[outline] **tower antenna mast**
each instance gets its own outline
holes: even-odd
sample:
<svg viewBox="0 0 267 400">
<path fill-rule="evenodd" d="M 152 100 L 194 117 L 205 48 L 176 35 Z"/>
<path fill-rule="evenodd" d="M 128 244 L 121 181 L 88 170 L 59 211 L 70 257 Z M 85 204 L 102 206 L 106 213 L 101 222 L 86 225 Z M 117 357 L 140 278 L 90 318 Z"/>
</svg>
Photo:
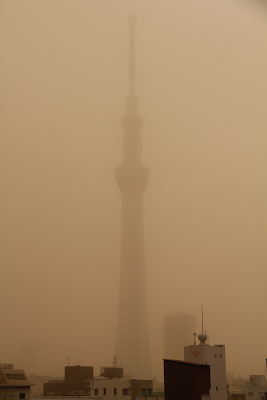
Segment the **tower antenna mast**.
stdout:
<svg viewBox="0 0 267 400">
<path fill-rule="evenodd" d="M 135 71 L 135 32 L 136 20 L 136 16 L 132 15 L 130 15 L 129 17 L 128 15 L 129 27 L 129 69 L 130 89 L 130 96 L 134 96 L 134 91 Z"/>
<path fill-rule="evenodd" d="M 143 217 L 143 202 L 142 197 L 149 179 L 149 168 L 142 165 L 140 154 L 142 150 L 142 141 L 140 130 L 143 125 L 143 121 L 138 111 L 138 98 L 134 93 L 135 69 L 135 36 L 136 16 L 130 14 L 128 18 L 129 34 L 129 67 L 130 95 L 126 97 L 126 112 L 122 120 L 122 127 L 124 131 L 123 144 L 124 160 L 122 165 L 116 168 L 116 179 L 123 198 L 122 207 L 121 258 L 120 288 L 116 345 L 116 354 L 119 365 L 123 366 L 126 375 L 130 375 L 137 379 L 151 379 L 151 366 L 148 329 L 146 295 L 145 262 L 144 230 Z"/>
</svg>

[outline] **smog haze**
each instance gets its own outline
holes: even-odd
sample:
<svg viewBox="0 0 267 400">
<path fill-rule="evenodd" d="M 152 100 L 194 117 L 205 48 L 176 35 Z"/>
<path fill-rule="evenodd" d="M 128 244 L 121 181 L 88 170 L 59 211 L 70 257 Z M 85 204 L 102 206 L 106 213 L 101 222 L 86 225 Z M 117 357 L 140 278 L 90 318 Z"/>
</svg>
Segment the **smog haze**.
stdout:
<svg viewBox="0 0 267 400">
<path fill-rule="evenodd" d="M 267 326 L 266 321 L 266 203 L 266 144 L 267 63 L 266 7 L 262 2 L 220 0 L 184 1 L 137 0 L 91 1 L 74 0 L 4 1 L 0 2 L 1 133 L 0 176 L 1 193 L 0 360 L 39 374 L 62 375 L 69 355 L 72 364 L 93 365 L 97 374 L 101 365 L 111 364 L 115 349 L 119 288 L 122 197 L 115 179 L 115 168 L 123 163 L 121 119 L 125 112 L 125 99 L 129 92 L 128 60 L 129 56 L 128 15 L 136 15 L 136 72 L 135 91 L 139 98 L 139 111 L 144 120 L 142 163 L 150 168 L 150 177 L 143 200 L 144 216 L 148 319 L 153 375 L 163 377 L 163 315 L 185 312 L 197 316 L 197 331 L 201 330 L 201 303 L 204 310 L 204 328 L 208 331 L 210 344 L 225 344 L 227 369 L 237 375 L 262 374 L 266 351 Z"/>
</svg>

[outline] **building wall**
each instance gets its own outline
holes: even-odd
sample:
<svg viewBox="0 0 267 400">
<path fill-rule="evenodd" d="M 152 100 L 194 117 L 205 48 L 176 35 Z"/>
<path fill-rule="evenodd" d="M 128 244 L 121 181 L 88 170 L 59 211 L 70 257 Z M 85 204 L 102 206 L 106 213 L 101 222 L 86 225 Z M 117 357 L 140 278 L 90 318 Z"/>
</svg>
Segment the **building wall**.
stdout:
<svg viewBox="0 0 267 400">
<path fill-rule="evenodd" d="M 241 386 L 241 392 L 246 395 L 246 400 L 265 400 L 265 393 L 267 393 L 267 387 L 265 384 L 265 379 L 264 375 L 250 375 L 250 380 L 243 386 Z"/>
<path fill-rule="evenodd" d="M 7 397 L 8 396 L 16 396 L 15 399 L 18 400 L 30 400 L 30 386 L 24 386 L 20 387 L 16 386 L 1 386 L 0 384 L 0 398 L 1 400 Z"/>
<path fill-rule="evenodd" d="M 172 360 L 164 360 L 165 399 L 168 400 L 180 399 L 185 400 L 200 400 L 202 395 L 209 395 L 210 385 L 210 366 L 184 362 L 180 361 Z"/>
<path fill-rule="evenodd" d="M 120 379 L 94 379 L 91 383 L 91 390 L 90 395 L 102 395 L 107 400 L 123 399 L 125 400 L 129 399 L 134 400 L 137 396 L 141 396 L 142 391 L 149 392 L 153 392 L 153 380 Z M 104 389 L 106 389 L 106 394 L 104 394 Z M 115 395 L 114 389 L 116 389 L 116 393 Z"/>
<path fill-rule="evenodd" d="M 130 388 L 130 380 L 128 379 L 111 379 L 113 380 L 105 379 L 94 379 L 91 385 L 91 395 L 98 395 L 102 396 L 107 400 L 121 400 L 119 399 L 129 400 L 131 399 Z M 130 394 L 122 394 L 126 392 Z"/>
<path fill-rule="evenodd" d="M 66 396 L 73 395 L 71 396 L 84 395 L 89 395 L 90 393 L 90 381 L 86 382 L 52 382 L 44 383 L 44 390 L 43 395 L 46 396 Z"/>
<path fill-rule="evenodd" d="M 93 379 L 93 367 L 89 366 L 83 366 L 77 365 L 75 366 L 66 366 L 65 369 L 65 381 L 68 382 L 81 382 L 86 380 Z"/>
<path fill-rule="evenodd" d="M 226 400 L 227 398 L 226 366 L 225 353 L 225 345 L 217 345 L 213 346 L 205 345 L 192 345 L 184 348 L 184 360 L 188 362 L 195 362 L 210 365 L 211 387 L 210 392 L 210 396 L 211 400 Z"/>
</svg>

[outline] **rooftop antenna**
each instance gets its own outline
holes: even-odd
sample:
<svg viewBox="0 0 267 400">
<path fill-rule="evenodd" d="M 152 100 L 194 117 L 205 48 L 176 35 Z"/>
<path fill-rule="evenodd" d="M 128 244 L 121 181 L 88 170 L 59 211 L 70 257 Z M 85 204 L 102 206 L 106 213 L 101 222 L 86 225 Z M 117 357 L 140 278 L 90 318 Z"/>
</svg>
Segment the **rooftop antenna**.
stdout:
<svg viewBox="0 0 267 400">
<path fill-rule="evenodd" d="M 70 367 L 70 360 L 71 356 L 67 356 L 68 367 L 69 365 Z"/>
<path fill-rule="evenodd" d="M 202 318 L 202 333 L 203 331 L 203 305 L 201 304 Z"/>
<path fill-rule="evenodd" d="M 135 70 L 135 32 L 136 20 L 136 16 L 132 15 L 130 15 L 129 17 L 128 15 L 129 29 L 129 69 L 130 89 L 130 96 L 134 96 L 134 90 Z"/>
<path fill-rule="evenodd" d="M 79 365 L 81 365 L 81 346 L 79 349 Z"/>
<path fill-rule="evenodd" d="M 199 345 L 206 345 L 206 343 L 205 343 L 208 337 L 207 333 L 203 329 L 203 319 L 204 321 L 203 314 L 203 305 L 201 304 L 202 321 L 202 329 L 200 333 L 198 334 L 198 338 L 200 341 Z"/>
</svg>

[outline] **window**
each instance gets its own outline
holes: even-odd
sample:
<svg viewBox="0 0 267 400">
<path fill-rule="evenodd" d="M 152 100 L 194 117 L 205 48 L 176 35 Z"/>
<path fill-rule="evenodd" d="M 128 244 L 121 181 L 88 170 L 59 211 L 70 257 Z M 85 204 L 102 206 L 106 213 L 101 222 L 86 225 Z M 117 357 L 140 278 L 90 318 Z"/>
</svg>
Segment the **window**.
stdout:
<svg viewBox="0 0 267 400">
<path fill-rule="evenodd" d="M 222 355 L 220 353 L 220 358 L 222 358 Z"/>
<path fill-rule="evenodd" d="M 55 391 L 51 390 L 48 390 L 46 393 L 47 396 L 54 396 L 55 395 Z"/>
<path fill-rule="evenodd" d="M 114 388 L 114 395 L 117 395 L 117 388 Z"/>
<path fill-rule="evenodd" d="M 25 393 L 20 393 L 19 395 L 19 399 L 25 399 Z"/>
<path fill-rule="evenodd" d="M 216 391 L 218 391 L 218 387 L 216 387 Z"/>
<path fill-rule="evenodd" d="M 215 354 L 215 358 L 217 358 L 217 354 Z"/>
<path fill-rule="evenodd" d="M 123 395 L 131 395 L 131 389 L 127 388 L 124 388 L 123 391 Z"/>
<path fill-rule="evenodd" d="M 99 389 L 94 389 L 94 395 L 97 396 L 99 395 Z"/>
<path fill-rule="evenodd" d="M 253 396 L 253 392 L 248 392 L 248 396 Z"/>
<path fill-rule="evenodd" d="M 106 388 L 103 388 L 103 395 L 106 395 Z"/>
</svg>

